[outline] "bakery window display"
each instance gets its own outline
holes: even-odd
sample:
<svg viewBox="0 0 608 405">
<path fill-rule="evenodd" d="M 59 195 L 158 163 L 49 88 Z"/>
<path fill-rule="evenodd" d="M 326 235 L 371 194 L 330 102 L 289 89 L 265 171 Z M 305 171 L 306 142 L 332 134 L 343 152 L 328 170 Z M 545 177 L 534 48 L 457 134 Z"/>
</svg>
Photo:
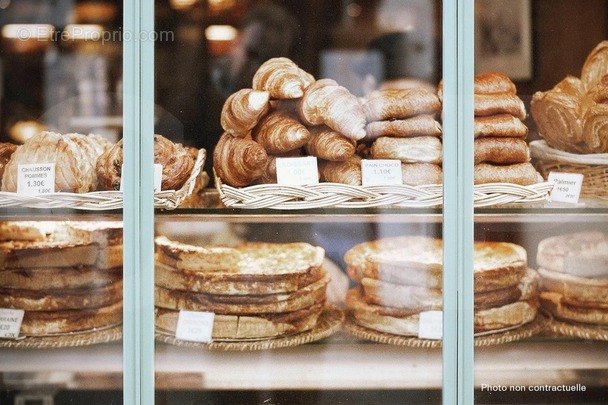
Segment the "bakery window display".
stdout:
<svg viewBox="0 0 608 405">
<path fill-rule="evenodd" d="M 581 69 L 580 76 L 568 75 L 549 90 L 536 92 L 531 99 L 531 113 L 541 138 L 530 143 L 531 150 L 537 166 L 546 179 L 552 171 L 581 174 L 584 176 L 580 196 L 587 198 L 599 198 L 604 199 L 608 197 L 608 177 L 606 173 L 608 165 L 608 107 L 606 95 L 608 95 L 608 41 L 602 41 L 588 55 Z"/>
<path fill-rule="evenodd" d="M 441 335 L 432 340 L 420 335 L 421 330 L 428 327 L 425 323 L 429 312 L 442 311 L 442 240 L 424 236 L 404 236 L 376 240 L 355 245 L 344 256 L 348 274 L 355 286 L 347 292 L 346 303 L 349 311 L 345 327 L 356 336 L 378 342 L 417 347 L 440 347 Z M 474 242 L 474 321 L 475 345 L 480 346 L 510 342 L 529 337 L 541 331 L 545 322 L 544 318 L 538 316 L 538 274 L 527 267 L 527 253 L 522 246 L 506 242 Z"/>
<path fill-rule="evenodd" d="M 0 339 L 0 345 L 6 347 L 52 348 L 95 344 L 119 340 L 121 336 L 122 310 L 122 222 L 0 222 L 0 309 L 23 311 L 23 317 L 18 333 L 18 337 L 14 339 Z"/>
<path fill-rule="evenodd" d="M 257 350 L 291 346 L 318 340 L 330 335 L 338 329 L 342 320 L 342 311 L 327 302 L 327 287 L 330 281 L 330 276 L 323 266 L 324 250 L 306 243 L 278 243 L 244 242 L 232 247 L 212 245 L 206 246 L 188 245 L 159 235 L 156 239 L 155 297 L 156 335 L 158 340 L 177 345 L 191 345 L 220 350 Z M 213 320 L 207 327 L 211 338 L 203 339 L 183 337 L 179 324 L 181 318 L 189 312 L 211 314 Z"/>
<path fill-rule="evenodd" d="M 106 210 L 122 208 L 121 178 L 122 174 L 122 139 L 114 144 L 101 136 L 93 134 L 63 134 L 47 131 L 42 131 L 28 139 L 21 145 L 3 144 L 0 149 L 2 153 L 0 197 L 0 206 L 6 207 L 53 208 L 70 208 L 86 210 Z M 155 193 L 155 207 L 173 209 L 185 202 L 195 204 L 200 200 L 209 179 L 206 173 L 201 171 L 206 157 L 206 151 L 182 146 L 160 135 L 154 135 L 154 163 L 160 165 L 159 188 Z"/>
<path fill-rule="evenodd" d="M 541 283 L 540 301 L 542 309 L 552 316 L 553 320 L 550 326 L 553 331 L 561 335 L 596 340 L 608 340 L 608 234 L 601 232 L 578 232 L 549 237 L 539 242 L 537 254 L 537 262 Z"/>
<path fill-rule="evenodd" d="M 213 152 L 213 169 L 216 177 L 216 186 L 226 207 L 294 209 L 334 206 L 334 207 L 375 207 L 375 206 L 432 207 L 442 205 L 442 126 L 440 119 L 442 90 L 423 85 L 405 88 L 379 88 L 362 97 L 356 97 L 332 78 L 316 79 L 287 58 L 271 58 L 255 74 L 251 87 L 239 90 L 228 97 L 222 109 L 221 124 L 224 131 Z M 485 184 L 476 196 L 478 206 L 546 200 L 549 187 L 530 163 L 530 153 L 526 141 L 528 129 L 522 121 L 527 116 L 523 102 L 516 94 L 515 84 L 502 73 L 489 73 L 476 77 L 475 184 Z M 315 157 L 316 167 L 300 169 L 315 171 L 304 177 L 307 180 L 293 183 L 278 179 L 290 178 L 289 175 L 277 176 L 277 161 L 280 159 Z M 508 186 L 497 191 L 488 188 L 491 182 L 514 187 L 528 187 L 526 190 L 515 189 L 510 195 Z M 388 161 L 395 164 L 377 169 L 377 165 Z M 371 182 L 369 170 L 374 171 Z M 362 171 L 369 168 L 367 177 Z"/>
</svg>

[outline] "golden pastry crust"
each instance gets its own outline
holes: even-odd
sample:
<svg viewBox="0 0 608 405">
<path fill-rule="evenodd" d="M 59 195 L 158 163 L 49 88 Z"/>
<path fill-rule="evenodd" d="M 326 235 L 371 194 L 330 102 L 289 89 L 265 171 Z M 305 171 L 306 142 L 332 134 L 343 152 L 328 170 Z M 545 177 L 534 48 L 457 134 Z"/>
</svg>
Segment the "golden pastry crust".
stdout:
<svg viewBox="0 0 608 405">
<path fill-rule="evenodd" d="M 356 142 L 344 136 L 328 127 L 322 125 L 310 128 L 310 133 L 312 137 L 306 145 L 306 150 L 309 155 L 316 156 L 321 159 L 332 161 L 345 161 L 356 153 Z"/>
<path fill-rule="evenodd" d="M 482 163 L 474 165 L 474 184 L 499 183 L 511 183 L 525 186 L 538 183 L 543 181 L 542 177 L 536 170 L 532 164 L 528 162 L 529 163 L 522 163 L 503 165 L 498 165 L 486 163 Z"/>
<path fill-rule="evenodd" d="M 368 122 L 392 119 L 400 119 L 422 114 L 435 114 L 441 111 L 441 103 L 436 94 L 424 88 L 411 88 L 404 89 L 379 90 L 371 93 L 367 96 L 363 105 L 363 109 Z"/>
<path fill-rule="evenodd" d="M 503 73 L 499 72 L 484 72 L 476 75 L 474 79 L 474 94 L 484 94 L 507 93 L 516 94 L 516 87 L 509 77 Z"/>
<path fill-rule="evenodd" d="M 496 115 L 474 118 L 474 134 L 475 138 L 488 137 L 526 138 L 529 132 L 528 128 L 520 119 L 508 114 L 500 114 Z"/>
<path fill-rule="evenodd" d="M 182 187 L 190 176 L 194 167 L 194 159 L 193 161 L 190 149 L 157 134 L 154 137 L 154 163 L 162 165 L 161 190 L 176 190 Z M 99 190 L 120 190 L 123 159 L 123 140 L 121 139 L 98 158 L 96 164 L 96 170 L 98 181 Z"/>
<path fill-rule="evenodd" d="M 530 151 L 528 145 L 524 140 L 516 138 L 498 137 L 482 137 L 474 141 L 474 164 L 478 164 L 483 162 L 505 164 L 525 163 L 530 161 Z"/>
<path fill-rule="evenodd" d="M 405 163 L 427 163 L 440 164 L 442 161 L 442 143 L 439 138 L 431 136 L 424 136 L 408 138 L 401 138 L 387 137 L 383 136 L 375 140 L 371 148 L 371 155 L 373 159 L 398 159 Z"/>
<path fill-rule="evenodd" d="M 252 131 L 252 139 L 257 142 L 270 154 L 280 154 L 290 152 L 302 147 L 310 140 L 311 136 L 309 130 L 294 117 L 285 111 L 275 110 L 262 118 Z"/>
<path fill-rule="evenodd" d="M 474 116 L 488 116 L 500 114 L 509 114 L 523 120 L 526 118 L 526 111 L 524 103 L 516 94 L 510 93 L 494 93 L 490 94 L 474 94 Z"/>
<path fill-rule="evenodd" d="M 434 115 L 424 114 L 415 116 L 402 119 L 386 120 L 369 122 L 366 126 L 366 136 L 363 140 L 373 140 L 381 136 L 405 137 L 420 136 L 433 136 L 442 137 L 442 125 L 435 119 Z"/>
<path fill-rule="evenodd" d="M 344 161 L 331 161 L 319 160 L 318 165 L 321 181 L 327 182 L 338 183 L 353 185 L 362 185 L 361 163 L 361 159 L 358 155 L 354 155 Z"/>
<path fill-rule="evenodd" d="M 354 140 L 359 140 L 365 137 L 365 128 L 366 120 L 365 113 L 357 97 L 350 93 L 346 88 L 341 86 L 335 81 L 331 79 L 321 79 L 310 85 L 306 90 L 300 102 L 298 109 L 298 114 L 300 118 L 305 125 L 319 125 L 324 124 L 345 136 Z"/>
<path fill-rule="evenodd" d="M 214 149 L 213 164 L 216 173 L 223 182 L 234 187 L 243 187 L 251 184 L 262 175 L 266 167 L 269 158 L 265 149 L 259 144 L 251 139 L 234 137 L 227 133 L 223 133 Z"/>
<path fill-rule="evenodd" d="M 229 96 L 223 106 L 220 119 L 222 128 L 227 132 L 234 136 L 241 137 L 247 136 L 265 114 L 269 111 L 270 107 L 269 99 L 270 95 L 268 92 L 249 89 L 241 89 Z"/>
<path fill-rule="evenodd" d="M 258 90 L 269 91 L 271 99 L 294 99 L 302 97 L 306 88 L 314 82 L 314 77 L 300 68 L 290 59 L 284 57 L 270 58 L 260 66 L 254 75 L 252 84 L 254 89 Z"/>
</svg>

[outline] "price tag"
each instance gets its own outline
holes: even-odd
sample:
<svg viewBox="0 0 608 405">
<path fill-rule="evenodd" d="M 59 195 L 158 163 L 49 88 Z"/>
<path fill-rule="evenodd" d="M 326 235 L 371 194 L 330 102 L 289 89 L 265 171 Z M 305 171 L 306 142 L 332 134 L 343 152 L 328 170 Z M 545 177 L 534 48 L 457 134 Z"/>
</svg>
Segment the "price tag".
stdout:
<svg viewBox="0 0 608 405">
<path fill-rule="evenodd" d="M 306 157 L 277 158 L 276 163 L 277 183 L 281 185 L 291 185 L 296 186 L 314 184 L 318 184 L 318 176 L 317 159 L 313 156 Z"/>
<path fill-rule="evenodd" d="M 10 309 L 0 308 L 0 338 L 17 339 L 19 336 L 21 326 L 24 315 L 24 310 L 16 309 Z"/>
<path fill-rule="evenodd" d="M 55 163 L 41 163 L 37 164 L 18 164 L 17 193 L 28 195 L 36 195 L 54 193 L 55 191 Z"/>
<path fill-rule="evenodd" d="M 187 311 L 181 310 L 179 314 L 176 332 L 176 338 L 182 340 L 209 343 L 212 341 L 212 333 L 214 321 L 214 313 L 208 312 Z"/>
<path fill-rule="evenodd" d="M 370 160 L 365 159 L 361 161 L 362 179 L 362 185 L 366 186 L 373 185 L 398 185 L 403 184 L 403 181 L 401 167 L 401 160 L 375 159 Z"/>
<path fill-rule="evenodd" d="M 153 167 L 153 184 L 154 192 L 161 192 L 162 172 L 163 166 L 160 164 L 154 164 Z M 119 191 L 123 191 L 123 182 L 124 184 L 123 177 L 124 171 L 121 167 L 121 181 Z"/>
<path fill-rule="evenodd" d="M 419 328 L 418 337 L 422 339 L 433 339 L 437 340 L 442 339 L 443 319 L 443 315 L 442 311 L 422 311 L 419 316 Z"/>
<path fill-rule="evenodd" d="M 575 173 L 549 172 L 548 181 L 553 182 L 554 186 L 551 193 L 551 201 L 556 202 L 563 202 L 577 204 L 579 199 L 584 176 L 581 174 Z"/>
</svg>

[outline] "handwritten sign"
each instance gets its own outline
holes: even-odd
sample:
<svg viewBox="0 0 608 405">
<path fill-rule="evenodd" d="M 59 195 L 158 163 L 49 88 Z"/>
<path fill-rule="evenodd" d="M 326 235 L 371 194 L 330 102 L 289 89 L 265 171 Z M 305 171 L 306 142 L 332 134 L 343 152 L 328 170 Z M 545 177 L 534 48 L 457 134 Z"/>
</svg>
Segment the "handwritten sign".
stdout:
<svg viewBox="0 0 608 405">
<path fill-rule="evenodd" d="M 550 172 L 547 181 L 555 183 L 551 193 L 551 201 L 558 202 L 563 202 L 577 204 L 579 199 L 584 176 L 582 174 L 576 173 Z"/>
<path fill-rule="evenodd" d="M 362 179 L 362 185 L 366 186 L 373 185 L 398 185 L 403 184 L 403 181 L 401 167 L 401 160 L 383 159 L 365 159 L 361 161 Z"/>
<path fill-rule="evenodd" d="M 212 335 L 214 319 L 215 314 L 210 312 L 202 312 L 181 310 L 179 313 L 176 331 L 176 338 L 182 340 L 209 343 L 212 341 Z"/>
</svg>

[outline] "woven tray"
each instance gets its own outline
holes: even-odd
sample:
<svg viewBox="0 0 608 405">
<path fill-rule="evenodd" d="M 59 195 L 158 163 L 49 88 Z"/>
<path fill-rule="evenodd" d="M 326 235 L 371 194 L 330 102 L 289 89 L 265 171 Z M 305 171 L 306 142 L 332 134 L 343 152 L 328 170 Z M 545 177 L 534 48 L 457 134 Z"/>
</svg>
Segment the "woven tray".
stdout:
<svg viewBox="0 0 608 405">
<path fill-rule="evenodd" d="M 13 192 L 0 192 L 0 208 L 14 207 L 35 208 L 47 209 L 52 208 L 68 208 L 72 209 L 96 211 L 123 209 L 123 191 L 98 191 L 86 193 L 73 193 L 61 192 L 32 196 L 20 194 Z M 200 149 L 193 169 L 189 178 L 179 190 L 166 190 L 154 193 L 154 207 L 161 209 L 175 209 L 193 192 L 197 179 L 205 162 L 206 156 L 206 150 Z"/>
<path fill-rule="evenodd" d="M 376 186 L 355 186 L 337 183 L 321 183 L 304 186 L 287 186 L 275 184 L 265 184 L 236 188 L 222 183 L 220 178 L 215 175 L 215 184 L 224 205 L 233 208 L 255 209 L 266 208 L 286 210 L 332 207 L 343 208 L 365 208 L 386 206 L 412 208 L 439 207 L 443 202 L 443 185 L 410 186 L 406 185 Z M 480 207 L 494 205 L 534 203 L 547 200 L 553 184 L 545 182 L 528 186 L 503 183 L 482 184 L 474 186 L 474 207 Z"/>
<path fill-rule="evenodd" d="M 418 348 L 440 348 L 442 345 L 442 340 L 422 339 L 410 336 L 401 336 L 369 329 L 358 324 L 350 314 L 348 314 L 343 324 L 343 328 L 353 335 L 359 338 L 372 341 L 379 343 Z M 513 342 L 531 337 L 539 333 L 545 329 L 549 319 L 539 314 L 533 321 L 523 325 L 506 330 L 492 333 L 475 335 L 474 342 L 475 347 L 489 346 Z"/>
<path fill-rule="evenodd" d="M 293 335 L 275 338 L 265 339 L 234 341 L 216 341 L 209 343 L 203 343 L 180 340 L 176 339 L 174 334 L 158 330 L 156 331 L 155 336 L 157 341 L 174 345 L 222 351 L 251 351 L 275 349 L 295 346 L 320 340 L 330 336 L 339 330 L 344 318 L 342 310 L 332 305 L 327 305 L 321 314 L 315 327 L 311 330 Z"/>
<path fill-rule="evenodd" d="M 549 330 L 561 336 L 571 337 L 589 340 L 608 341 L 608 327 L 604 326 L 569 322 L 552 319 L 547 326 Z"/>
<path fill-rule="evenodd" d="M 562 172 L 583 174 L 584 176 L 580 197 L 584 198 L 593 198 L 608 199 L 608 153 L 598 154 L 575 154 L 566 152 L 552 148 L 543 140 L 538 140 L 530 142 L 530 148 L 533 159 L 534 158 L 537 169 L 546 180 L 550 172 Z"/>
<path fill-rule="evenodd" d="M 78 332 L 44 336 L 26 337 L 15 339 L 0 339 L 0 348 L 44 349 L 52 349 L 85 346 L 118 341 L 122 339 L 122 325 L 113 325 L 105 328 L 97 328 L 93 330 Z"/>
</svg>

